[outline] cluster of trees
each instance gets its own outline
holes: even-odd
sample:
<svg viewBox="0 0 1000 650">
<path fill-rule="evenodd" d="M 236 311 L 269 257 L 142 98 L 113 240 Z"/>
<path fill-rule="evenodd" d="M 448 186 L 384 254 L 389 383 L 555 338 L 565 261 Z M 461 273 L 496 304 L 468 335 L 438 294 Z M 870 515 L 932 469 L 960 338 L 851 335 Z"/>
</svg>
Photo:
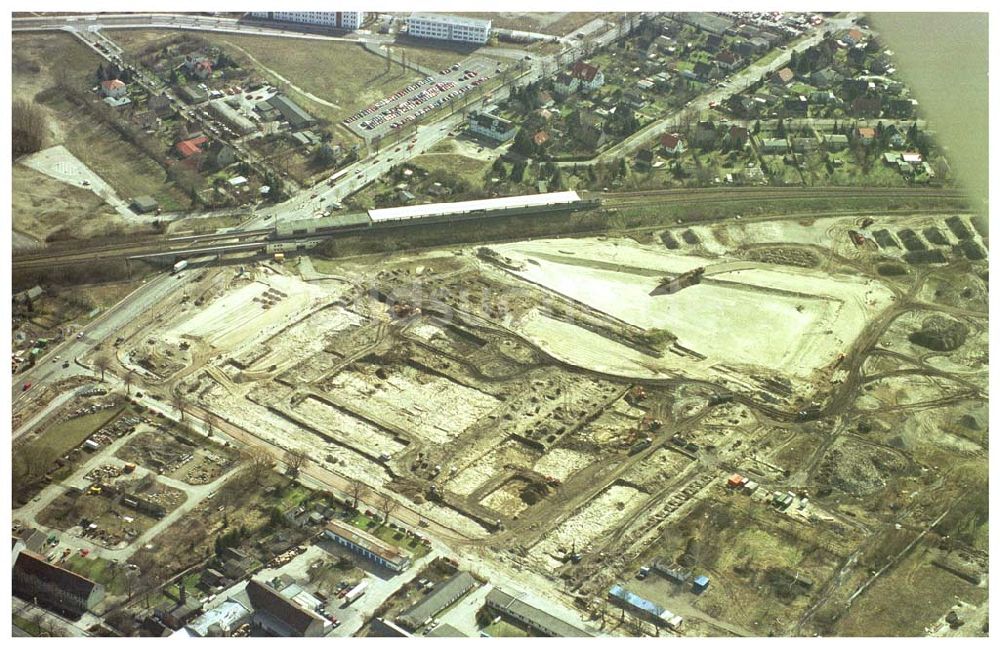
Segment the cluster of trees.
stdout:
<svg viewBox="0 0 1000 650">
<path fill-rule="evenodd" d="M 110 62 L 106 64 L 103 63 L 98 65 L 96 73 L 96 78 L 98 82 L 107 81 L 118 79 L 127 84 L 133 82 L 133 73 L 131 69 L 127 67 L 122 67 Z"/>
<path fill-rule="evenodd" d="M 13 102 L 12 111 L 12 154 L 14 159 L 40 150 L 44 143 L 47 127 L 44 111 L 36 102 L 25 99 L 17 99 Z"/>
</svg>

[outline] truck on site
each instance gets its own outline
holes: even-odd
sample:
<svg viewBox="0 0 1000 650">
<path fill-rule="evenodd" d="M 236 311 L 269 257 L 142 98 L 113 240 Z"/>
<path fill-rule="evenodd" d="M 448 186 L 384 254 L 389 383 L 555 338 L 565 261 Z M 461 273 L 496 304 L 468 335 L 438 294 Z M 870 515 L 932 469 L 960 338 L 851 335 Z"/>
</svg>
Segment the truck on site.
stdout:
<svg viewBox="0 0 1000 650">
<path fill-rule="evenodd" d="M 368 580 L 363 580 L 347 592 L 344 596 L 344 605 L 346 606 L 351 604 L 363 595 L 366 591 L 368 584 Z"/>
<path fill-rule="evenodd" d="M 285 254 L 282 252 L 278 252 L 274 253 L 274 262 L 279 263 L 283 263 L 285 260 Z"/>
<path fill-rule="evenodd" d="M 182 260 L 175 263 L 173 267 L 172 274 L 177 274 L 188 266 L 188 260 Z"/>
</svg>

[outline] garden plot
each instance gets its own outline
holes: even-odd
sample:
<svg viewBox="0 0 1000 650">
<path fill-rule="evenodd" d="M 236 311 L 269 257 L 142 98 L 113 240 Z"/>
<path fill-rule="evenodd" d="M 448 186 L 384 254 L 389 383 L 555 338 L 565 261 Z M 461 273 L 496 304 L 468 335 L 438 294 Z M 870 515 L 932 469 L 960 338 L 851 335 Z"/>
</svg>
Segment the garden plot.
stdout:
<svg viewBox="0 0 1000 650">
<path fill-rule="evenodd" d="M 545 476 L 550 476 L 564 481 L 569 477 L 594 462 L 597 458 L 593 455 L 578 451 L 564 448 L 554 448 L 541 457 L 535 464 L 533 470 Z"/>
<path fill-rule="evenodd" d="M 515 441 L 508 441 L 493 450 L 476 461 L 458 474 L 447 483 L 447 489 L 455 494 L 466 496 L 474 492 L 487 482 L 508 470 L 507 465 L 526 468 L 531 467 L 535 460 L 534 455 L 522 445 Z"/>
<path fill-rule="evenodd" d="M 645 504 L 650 496 L 646 493 L 631 487 L 620 485 L 612 485 L 589 503 L 579 512 L 565 521 L 541 541 L 530 549 L 529 553 L 531 557 L 544 563 L 552 569 L 558 568 L 562 563 L 554 558 L 564 555 L 559 549 L 568 549 L 574 547 L 578 550 L 584 549 L 594 540 L 603 536 Z"/>
<path fill-rule="evenodd" d="M 238 346 L 262 344 L 291 322 L 296 316 L 323 299 L 326 295 L 322 290 L 297 279 L 278 275 L 272 275 L 263 280 L 258 280 L 218 297 L 193 316 L 175 324 L 171 333 L 176 336 L 186 335 L 201 338 L 216 348 L 230 350 Z"/>
<path fill-rule="evenodd" d="M 576 242 L 537 241 L 497 246 L 501 253 L 525 264 L 523 270 L 510 273 L 623 321 L 645 329 L 664 329 L 678 336 L 678 344 L 707 357 L 700 365 L 707 368 L 716 363 L 759 367 L 804 376 L 836 360 L 838 353 L 848 347 L 869 319 L 882 312 L 892 299 L 891 291 L 874 281 L 795 268 L 756 268 L 753 263 L 727 261 L 719 264 L 707 259 L 652 250 L 637 244 L 587 240 Z M 531 312 L 514 325 L 558 357 L 583 366 L 641 376 L 660 376 L 698 365 L 694 361 L 670 353 L 658 358 L 638 353 L 600 336 Z M 650 297 L 662 274 L 675 275 L 699 267 L 706 267 L 703 281 L 671 295 Z"/>
<path fill-rule="evenodd" d="M 376 456 L 383 454 L 393 455 L 404 449 L 405 445 L 393 439 L 391 435 L 367 423 L 345 413 L 339 409 L 312 396 L 309 396 L 294 406 L 295 413 L 310 424 L 331 437 Z"/>
<path fill-rule="evenodd" d="M 353 370 L 345 370 L 331 379 L 327 390 L 359 412 L 374 412 L 380 418 L 415 434 L 421 439 L 440 444 L 450 441 L 495 408 L 499 402 L 494 397 L 437 376 L 431 375 L 409 365 L 395 366 L 384 373 L 382 367 L 374 368 L 370 365 L 364 369 L 373 369 L 371 374 Z"/>
</svg>

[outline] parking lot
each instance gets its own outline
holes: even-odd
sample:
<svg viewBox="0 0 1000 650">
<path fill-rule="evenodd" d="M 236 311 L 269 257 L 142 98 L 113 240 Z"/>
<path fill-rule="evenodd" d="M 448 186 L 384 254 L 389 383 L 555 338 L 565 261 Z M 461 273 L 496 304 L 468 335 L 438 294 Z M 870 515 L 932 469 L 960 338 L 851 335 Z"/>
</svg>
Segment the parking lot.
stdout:
<svg viewBox="0 0 1000 650">
<path fill-rule="evenodd" d="M 393 94 L 370 105 L 343 121 L 344 125 L 367 140 L 385 136 L 460 97 L 504 71 L 505 65 L 482 57 L 471 57 L 411 84 Z"/>
</svg>

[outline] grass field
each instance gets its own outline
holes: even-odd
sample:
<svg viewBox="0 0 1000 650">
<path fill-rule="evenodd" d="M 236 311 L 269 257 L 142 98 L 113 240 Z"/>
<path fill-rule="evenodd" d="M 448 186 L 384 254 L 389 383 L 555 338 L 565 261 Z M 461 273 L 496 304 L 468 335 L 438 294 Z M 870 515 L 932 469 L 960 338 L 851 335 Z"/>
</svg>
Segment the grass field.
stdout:
<svg viewBox="0 0 1000 650">
<path fill-rule="evenodd" d="M 80 445 L 96 431 L 122 413 L 126 406 L 121 406 L 115 408 L 102 410 L 95 413 L 63 421 L 46 428 L 43 434 L 23 445 L 15 448 L 14 454 L 32 458 L 40 466 L 48 467 L 68 451 Z"/>
<path fill-rule="evenodd" d="M 23 165 L 13 165 L 12 170 L 12 208 L 13 224 L 19 231 L 43 240 L 50 234 L 62 228 L 71 229 L 75 236 L 84 237 L 103 234 L 108 227 L 116 227 L 124 223 L 113 209 L 94 193 L 88 190 L 64 183 Z"/>
<path fill-rule="evenodd" d="M 287 82 L 277 78 L 272 79 L 291 93 L 296 102 L 301 100 L 305 109 L 332 122 L 338 122 L 370 103 L 405 86 L 416 79 L 417 75 L 394 65 L 387 72 L 385 60 L 365 50 L 359 45 L 336 42 L 310 42 L 306 45 L 298 39 L 221 34 L 207 36 L 213 42 L 231 51 L 234 56 L 248 58 L 269 77 L 282 76 Z M 301 92 L 295 92 L 293 86 L 323 101 L 312 100 Z"/>
<path fill-rule="evenodd" d="M 436 71 L 460 62 L 476 50 L 467 46 L 439 44 L 425 44 L 415 39 L 408 40 L 404 39 L 390 47 L 394 61 L 399 59 L 404 52 L 408 61 L 414 62 L 420 65 L 428 67 Z"/>
</svg>

